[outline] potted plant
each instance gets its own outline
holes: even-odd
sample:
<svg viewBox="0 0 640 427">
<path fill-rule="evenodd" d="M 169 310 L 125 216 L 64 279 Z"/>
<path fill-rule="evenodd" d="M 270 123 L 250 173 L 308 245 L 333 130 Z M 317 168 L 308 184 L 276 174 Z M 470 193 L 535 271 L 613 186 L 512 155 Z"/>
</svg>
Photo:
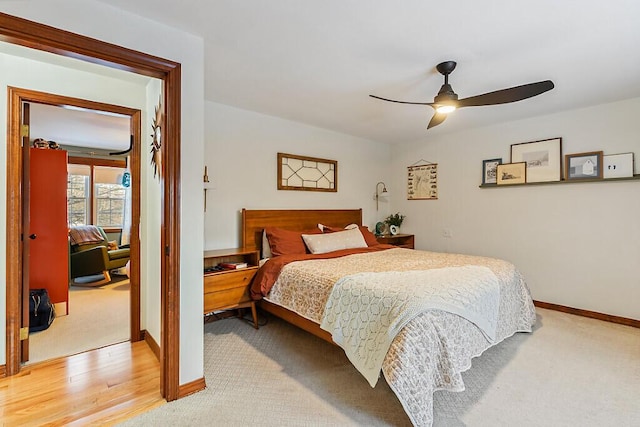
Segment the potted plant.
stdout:
<svg viewBox="0 0 640 427">
<path fill-rule="evenodd" d="M 391 214 L 383 221 L 388 225 L 390 233 L 394 235 L 399 233 L 400 226 L 401 226 L 404 220 L 405 216 L 399 213 Z"/>
</svg>

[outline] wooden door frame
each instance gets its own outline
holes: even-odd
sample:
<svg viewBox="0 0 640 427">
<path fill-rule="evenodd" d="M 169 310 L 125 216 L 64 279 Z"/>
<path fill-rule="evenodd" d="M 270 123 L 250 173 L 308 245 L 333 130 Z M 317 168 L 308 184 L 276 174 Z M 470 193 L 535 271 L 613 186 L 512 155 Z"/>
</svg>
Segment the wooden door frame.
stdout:
<svg viewBox="0 0 640 427">
<path fill-rule="evenodd" d="M 0 13 L 0 41 L 11 43 L 70 57 L 163 80 L 165 113 L 163 131 L 163 158 L 161 174 L 162 197 L 161 244 L 162 249 L 161 266 L 161 290 L 160 389 L 162 395 L 168 402 L 179 398 L 179 350 L 180 232 L 180 153 L 181 109 L 181 65 L 175 62 L 10 15 Z M 9 145 L 7 159 L 7 217 L 6 232 L 7 238 L 6 255 L 7 285 L 6 294 L 7 304 L 6 327 L 7 358 L 6 375 L 15 375 L 20 369 L 18 349 L 19 345 L 20 313 L 15 312 L 15 305 L 8 302 L 17 300 L 21 295 L 15 291 L 19 288 L 21 274 L 18 261 L 21 257 L 20 242 L 21 224 L 15 222 L 21 216 L 20 187 L 20 158 Z M 18 129 L 8 129 L 7 141 L 15 140 Z"/>
<path fill-rule="evenodd" d="M 140 213 L 141 145 L 141 110 L 76 98 L 58 95 L 20 88 L 8 87 L 8 102 L 10 106 L 8 110 L 10 135 L 20 135 L 20 132 L 12 132 L 11 129 L 20 129 L 23 103 L 36 103 L 57 106 L 70 106 L 97 111 L 102 111 L 129 116 L 130 132 L 133 142 L 130 167 L 132 175 L 131 187 L 132 191 L 131 231 L 130 306 L 130 340 L 133 342 L 141 340 L 140 313 L 141 304 L 140 295 L 140 242 L 139 235 Z M 15 150 L 21 152 L 22 138 L 16 140 L 7 140 L 8 152 Z M 18 301 L 7 300 L 7 307 L 11 304 L 18 304 L 10 311 L 23 310 Z M 25 235 L 30 231 L 22 229 L 21 234 Z M 8 180 L 13 180 L 14 176 L 9 174 Z M 8 186 L 15 186 L 14 182 L 8 182 Z M 24 211 L 24 207 L 21 203 L 21 211 Z M 24 294 L 20 299 L 24 302 Z M 8 158 L 14 158 L 13 153 Z M 24 164 L 20 160 L 20 165 Z M 20 173 L 22 177 L 22 167 Z M 18 283 L 22 283 L 21 279 Z"/>
</svg>

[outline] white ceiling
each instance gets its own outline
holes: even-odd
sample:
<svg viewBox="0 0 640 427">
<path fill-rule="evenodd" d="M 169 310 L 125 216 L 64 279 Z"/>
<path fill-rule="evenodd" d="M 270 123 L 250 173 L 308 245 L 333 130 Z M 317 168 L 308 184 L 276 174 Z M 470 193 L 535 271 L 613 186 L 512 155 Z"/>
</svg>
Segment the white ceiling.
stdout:
<svg viewBox="0 0 640 427">
<path fill-rule="evenodd" d="M 409 141 L 474 127 L 632 98 L 640 96 L 640 3 L 636 0 L 614 0 L 607 2 L 591 0 L 542 0 L 534 1 L 492 0 L 463 0 L 446 2 L 430 0 L 383 1 L 379 0 L 207 0 L 100 0 L 114 6 L 202 37 L 205 42 L 206 100 L 254 111 L 373 140 L 391 143 Z M 426 126 L 432 114 L 431 107 L 389 103 L 369 98 L 369 94 L 400 100 L 431 102 L 443 81 L 434 66 L 445 60 L 456 60 L 458 64 L 449 81 L 460 98 L 550 78 L 557 88 L 537 97 L 507 105 L 466 108 L 453 113 L 444 124 L 427 131 Z"/>
<path fill-rule="evenodd" d="M 83 148 L 88 148 L 116 152 L 127 150 L 130 144 L 130 118 L 126 116 L 95 111 L 34 103 L 30 105 L 30 139 L 42 138 L 48 141 L 54 141 L 61 145 L 66 145 L 68 150 L 78 149 L 82 152 L 90 152 Z"/>
<path fill-rule="evenodd" d="M 109 4 L 203 37 L 205 41 L 207 100 L 280 117 L 369 139 L 387 142 L 407 141 L 468 128 L 582 107 L 640 96 L 640 3 L 636 0 L 548 0 L 526 1 L 500 0 L 468 0 L 450 1 L 418 0 L 387 1 L 377 0 L 209 0 L 101 0 Z M 442 125 L 427 131 L 426 126 L 432 114 L 431 107 L 394 104 L 372 99 L 369 94 L 402 100 L 431 102 L 442 83 L 442 76 L 435 71 L 435 65 L 445 60 L 455 60 L 459 64 L 449 80 L 460 98 L 550 78 L 557 86 L 551 92 L 513 104 L 467 108 L 456 112 Z"/>
</svg>

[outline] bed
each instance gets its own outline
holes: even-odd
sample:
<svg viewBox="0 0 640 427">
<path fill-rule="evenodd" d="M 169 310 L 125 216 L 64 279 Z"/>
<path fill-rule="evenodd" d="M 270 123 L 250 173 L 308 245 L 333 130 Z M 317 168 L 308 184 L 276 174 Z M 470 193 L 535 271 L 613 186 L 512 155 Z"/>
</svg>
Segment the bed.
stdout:
<svg viewBox="0 0 640 427">
<path fill-rule="evenodd" d="M 430 426 L 433 422 L 433 393 L 438 390 L 464 391 L 461 373 L 470 368 L 472 358 L 518 332 L 531 332 L 535 319 L 535 310 L 528 288 L 517 268 L 504 260 L 466 255 L 419 251 L 378 244 L 368 239 L 365 246 L 311 254 L 285 254 L 270 258 L 259 270 L 252 285 L 252 294 L 262 309 L 319 337 L 342 347 L 350 360 L 373 387 L 381 373 L 398 398 L 412 423 L 417 426 Z M 262 250 L 265 230 L 274 229 L 304 232 L 307 245 L 331 239 L 318 231 L 318 224 L 330 225 L 332 231 L 347 235 L 342 229 L 351 224 L 362 225 L 362 210 L 242 210 L 242 246 Z M 320 233 L 319 238 L 306 233 Z"/>
</svg>

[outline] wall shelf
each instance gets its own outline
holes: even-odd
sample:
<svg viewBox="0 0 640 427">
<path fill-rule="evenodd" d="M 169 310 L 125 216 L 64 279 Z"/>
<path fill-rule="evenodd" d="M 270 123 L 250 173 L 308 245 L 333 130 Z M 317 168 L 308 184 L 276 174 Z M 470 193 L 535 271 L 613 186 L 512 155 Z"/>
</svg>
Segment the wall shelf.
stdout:
<svg viewBox="0 0 640 427">
<path fill-rule="evenodd" d="M 478 187 L 482 189 L 493 188 L 504 188 L 526 186 L 548 185 L 563 184 L 590 183 L 618 182 L 623 181 L 631 181 L 635 180 L 640 181 L 640 174 L 636 174 L 631 177 L 618 178 L 600 179 L 583 179 L 567 180 L 544 182 L 525 183 L 519 184 L 502 185 L 492 184 L 482 184 Z"/>
</svg>

